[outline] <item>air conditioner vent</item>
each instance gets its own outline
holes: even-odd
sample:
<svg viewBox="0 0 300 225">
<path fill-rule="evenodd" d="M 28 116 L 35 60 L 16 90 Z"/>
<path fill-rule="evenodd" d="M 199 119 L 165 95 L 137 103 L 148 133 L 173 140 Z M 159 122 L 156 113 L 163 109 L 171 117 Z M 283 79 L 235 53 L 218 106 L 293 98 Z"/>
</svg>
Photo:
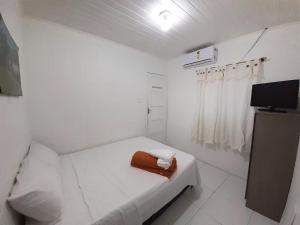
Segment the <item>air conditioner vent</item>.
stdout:
<svg viewBox="0 0 300 225">
<path fill-rule="evenodd" d="M 186 54 L 183 67 L 185 68 L 189 68 L 198 66 L 202 66 L 212 64 L 217 62 L 218 51 L 216 50 L 218 49 L 213 46 L 209 47 L 195 51 L 191 53 Z"/>
</svg>

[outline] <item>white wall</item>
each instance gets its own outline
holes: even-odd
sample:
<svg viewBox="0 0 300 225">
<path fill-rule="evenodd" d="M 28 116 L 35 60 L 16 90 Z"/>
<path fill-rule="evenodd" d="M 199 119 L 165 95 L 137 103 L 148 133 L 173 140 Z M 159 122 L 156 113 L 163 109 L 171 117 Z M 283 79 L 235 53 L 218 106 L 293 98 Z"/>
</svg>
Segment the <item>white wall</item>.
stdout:
<svg viewBox="0 0 300 225">
<path fill-rule="evenodd" d="M 200 159 L 231 172 L 232 173 L 242 177 L 246 177 L 248 166 L 248 154 L 242 154 L 229 150 L 212 150 L 212 148 L 191 143 L 191 132 L 194 113 L 194 106 L 196 82 L 195 69 L 187 70 L 182 70 L 183 59 L 183 55 L 168 62 L 167 69 L 167 73 L 169 78 L 168 113 L 168 143 L 173 146 L 183 150 L 194 154 Z M 300 23 L 294 23 L 270 28 L 253 51 L 249 54 L 248 59 L 253 59 L 265 56 L 271 60 L 265 64 L 265 81 L 274 81 L 300 78 Z M 218 44 L 219 54 L 218 64 L 225 64 L 239 61 L 252 44 L 260 32 L 256 32 L 245 36 L 242 36 L 232 40 Z"/>
<path fill-rule="evenodd" d="M 33 138 L 55 149 L 60 153 L 63 153 L 113 141 L 145 134 L 146 100 L 146 72 L 152 72 L 165 73 L 165 61 L 107 40 L 101 39 L 88 34 L 55 24 L 27 18 L 25 22 L 25 34 L 27 55 L 26 60 L 29 75 L 29 109 L 31 129 Z"/>
<path fill-rule="evenodd" d="M 26 88 L 24 68 L 24 57 L 22 31 L 22 16 L 19 9 L 16 6 L 16 1 L 6 1 L 0 0 L 0 11 L 10 32 L 20 49 L 19 55 L 20 55 L 21 82 L 22 82 L 24 97 L 12 97 L 0 96 L 0 160 L 1 158 L 0 167 L 0 224 L 11 224 L 9 217 L 11 214 L 6 214 L 7 208 L 3 206 L 5 202 L 14 180 L 20 163 L 27 151 L 30 143 L 30 136 L 27 113 L 26 104 L 27 89 Z"/>
</svg>

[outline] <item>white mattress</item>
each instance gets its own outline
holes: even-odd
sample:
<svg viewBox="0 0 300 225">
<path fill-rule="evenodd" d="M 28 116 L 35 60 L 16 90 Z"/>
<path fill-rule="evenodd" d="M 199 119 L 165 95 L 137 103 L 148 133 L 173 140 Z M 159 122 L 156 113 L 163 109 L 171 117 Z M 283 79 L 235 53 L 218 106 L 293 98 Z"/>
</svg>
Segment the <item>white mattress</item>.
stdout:
<svg viewBox="0 0 300 225">
<path fill-rule="evenodd" d="M 188 154 L 144 137 L 139 137 L 70 154 L 61 156 L 63 184 L 65 201 L 63 214 L 61 221 L 56 225 L 140 225 L 151 216 L 177 195 L 182 189 L 188 185 L 194 186 L 199 184 L 199 177 L 196 162 L 194 157 Z M 139 169 L 130 166 L 131 156 L 138 150 L 148 150 L 162 148 L 171 149 L 176 152 L 177 163 L 178 169 L 171 179 Z M 40 225 L 42 224 L 28 219 L 27 224 L 34 225 Z"/>
</svg>

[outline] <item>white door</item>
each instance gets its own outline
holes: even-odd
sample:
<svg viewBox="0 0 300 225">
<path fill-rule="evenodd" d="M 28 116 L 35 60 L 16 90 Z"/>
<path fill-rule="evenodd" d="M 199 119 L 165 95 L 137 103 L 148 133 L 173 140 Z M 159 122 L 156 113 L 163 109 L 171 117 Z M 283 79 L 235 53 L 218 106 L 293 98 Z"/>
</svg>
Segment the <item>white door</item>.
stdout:
<svg viewBox="0 0 300 225">
<path fill-rule="evenodd" d="M 167 77 L 163 75 L 153 74 L 148 73 L 148 93 L 147 126 L 147 136 L 150 138 L 164 143 L 166 140 L 166 134 L 167 112 Z"/>
</svg>

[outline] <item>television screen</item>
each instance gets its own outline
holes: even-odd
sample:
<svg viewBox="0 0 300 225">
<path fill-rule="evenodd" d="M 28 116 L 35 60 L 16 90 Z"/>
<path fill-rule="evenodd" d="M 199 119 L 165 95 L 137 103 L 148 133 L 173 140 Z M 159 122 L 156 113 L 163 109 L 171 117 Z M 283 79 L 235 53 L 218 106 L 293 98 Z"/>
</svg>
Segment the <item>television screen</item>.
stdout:
<svg viewBox="0 0 300 225">
<path fill-rule="evenodd" d="M 287 80 L 289 81 L 284 81 L 268 83 L 258 84 L 252 86 L 251 106 L 260 107 L 279 108 L 283 108 L 296 109 L 298 104 L 299 84 L 299 80 Z"/>
<path fill-rule="evenodd" d="M 0 13 L 0 95 L 17 96 L 21 96 L 22 92 L 20 76 L 19 64 L 18 47 L 11 36 Z"/>
</svg>

